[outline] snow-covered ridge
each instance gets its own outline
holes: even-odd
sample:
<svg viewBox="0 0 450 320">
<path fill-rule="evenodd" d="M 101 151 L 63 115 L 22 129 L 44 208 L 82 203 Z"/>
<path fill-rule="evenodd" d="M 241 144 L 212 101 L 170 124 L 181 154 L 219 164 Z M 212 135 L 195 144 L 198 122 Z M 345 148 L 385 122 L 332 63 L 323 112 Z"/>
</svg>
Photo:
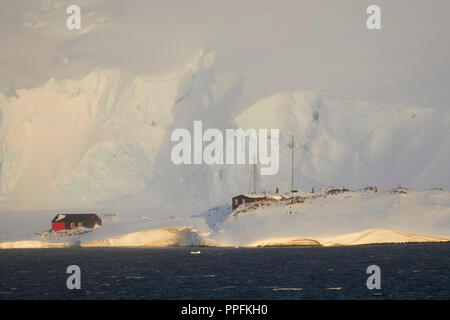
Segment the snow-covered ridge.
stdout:
<svg viewBox="0 0 450 320">
<path fill-rule="evenodd" d="M 450 237 L 434 237 L 415 234 L 411 234 L 385 229 L 368 229 L 359 232 L 341 235 L 333 237 L 313 239 L 305 238 L 293 238 L 267 239 L 262 241 L 258 241 L 249 245 L 250 247 L 299 246 L 346 246 L 372 244 L 414 243 L 437 242 L 450 242 Z"/>
<path fill-rule="evenodd" d="M 320 239 L 320 243 L 325 246 L 359 245 L 366 244 L 396 243 L 413 243 L 418 242 L 422 243 L 427 242 L 450 242 L 450 237 L 436 237 L 414 234 L 405 233 L 386 229 L 368 229 L 360 232 L 339 236 Z"/>
</svg>

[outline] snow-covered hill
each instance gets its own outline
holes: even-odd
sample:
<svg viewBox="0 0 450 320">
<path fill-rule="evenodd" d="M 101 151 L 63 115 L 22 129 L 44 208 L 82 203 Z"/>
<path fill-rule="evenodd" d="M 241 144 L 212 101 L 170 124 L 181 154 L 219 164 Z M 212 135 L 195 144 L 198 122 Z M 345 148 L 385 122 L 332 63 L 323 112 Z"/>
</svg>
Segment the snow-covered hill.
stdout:
<svg viewBox="0 0 450 320">
<path fill-rule="evenodd" d="M 202 214 L 189 217 L 176 216 L 167 218 L 151 219 L 146 217 L 119 219 L 104 218 L 102 227 L 87 233 L 63 237 L 47 236 L 42 233 L 36 235 L 37 230 L 27 236 L 19 236 L 12 234 L 0 243 L 0 248 L 25 248 L 82 246 L 89 247 L 156 247 L 179 246 L 278 246 L 321 245 L 325 246 L 342 245 L 356 245 L 378 243 L 431 242 L 450 241 L 450 191 L 434 189 L 419 191 L 407 190 L 406 193 L 353 191 L 334 195 L 311 196 L 302 203 L 292 204 L 287 200 L 255 207 L 239 207 L 234 211 L 226 204 L 209 210 Z M 42 221 L 49 223 L 51 217 L 41 217 Z"/>
<path fill-rule="evenodd" d="M 217 54 L 212 51 L 201 53 L 188 65 L 170 73 L 153 77 L 140 77 L 118 70 L 96 70 L 79 79 L 63 80 L 51 79 L 41 87 L 16 91 L 16 96 L 0 96 L 0 207 L 1 211 L 31 209 L 113 210 L 122 214 L 146 213 L 150 216 L 189 215 L 208 209 L 218 203 L 229 202 L 233 195 L 249 191 L 251 171 L 248 165 L 174 165 L 170 160 L 171 143 L 169 134 L 176 128 L 192 129 L 194 120 L 202 120 L 204 128 L 280 128 L 280 170 L 277 175 L 260 177 L 260 186 L 262 190 L 287 189 L 290 184 L 290 136 L 295 135 L 295 186 L 307 190 L 332 185 L 360 188 L 368 184 L 388 188 L 401 184 L 409 187 L 422 188 L 436 186 L 450 188 L 450 172 L 447 167 L 450 156 L 450 115 L 444 108 L 432 109 L 404 106 L 384 106 L 373 103 L 359 103 L 332 101 L 313 91 L 284 92 L 265 97 L 252 105 L 243 105 L 241 97 L 245 89 L 244 78 L 229 70 L 216 67 Z"/>
<path fill-rule="evenodd" d="M 258 245 L 272 243 L 287 243 L 298 237 L 316 240 L 322 244 L 339 243 L 357 244 L 359 238 L 352 235 L 370 229 L 376 229 L 393 230 L 409 234 L 423 235 L 446 238 L 450 237 L 450 192 L 443 190 L 430 190 L 418 191 L 408 190 L 406 194 L 386 192 L 365 192 L 361 191 L 347 192 L 331 196 L 306 199 L 304 203 L 292 204 L 281 203 L 270 206 L 261 207 L 254 210 L 245 210 L 232 215 L 217 228 L 209 238 L 219 243 L 230 245 Z M 393 240 L 392 234 L 387 233 L 377 238 L 383 242 L 389 242 Z M 346 242 L 340 238 L 334 240 L 335 237 L 340 237 L 350 235 Z M 370 243 L 369 237 L 359 243 Z"/>
</svg>

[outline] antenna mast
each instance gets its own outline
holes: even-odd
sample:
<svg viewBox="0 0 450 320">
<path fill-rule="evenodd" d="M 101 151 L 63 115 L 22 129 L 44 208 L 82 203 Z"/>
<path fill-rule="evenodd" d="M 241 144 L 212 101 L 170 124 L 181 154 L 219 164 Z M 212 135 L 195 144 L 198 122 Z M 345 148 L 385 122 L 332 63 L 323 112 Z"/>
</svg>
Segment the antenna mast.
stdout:
<svg viewBox="0 0 450 320">
<path fill-rule="evenodd" d="M 256 164 L 253 164 L 253 193 L 255 194 L 257 193 L 256 188 L 257 190 L 257 179 Z"/>
<path fill-rule="evenodd" d="M 294 177 L 293 179 L 294 173 L 294 136 L 292 133 L 292 139 L 291 146 L 292 150 L 291 157 L 291 195 L 294 189 L 293 185 Z"/>
<path fill-rule="evenodd" d="M 251 176 L 249 190 L 250 188 L 250 193 L 257 194 L 259 191 L 259 175 L 258 171 L 259 167 L 257 163 L 253 164 L 252 165 L 252 172 Z"/>
</svg>

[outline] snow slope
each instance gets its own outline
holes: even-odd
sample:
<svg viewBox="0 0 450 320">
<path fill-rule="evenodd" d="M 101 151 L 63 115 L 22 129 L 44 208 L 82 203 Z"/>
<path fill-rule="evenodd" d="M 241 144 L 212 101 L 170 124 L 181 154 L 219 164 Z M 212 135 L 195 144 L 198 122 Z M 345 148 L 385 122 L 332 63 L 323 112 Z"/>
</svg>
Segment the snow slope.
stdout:
<svg viewBox="0 0 450 320">
<path fill-rule="evenodd" d="M 435 237 L 420 235 L 404 233 L 386 229 L 369 229 L 364 231 L 346 235 L 328 238 L 320 239 L 320 243 L 325 246 L 359 245 L 364 244 L 396 243 L 427 242 L 446 242 L 450 241 L 450 237 Z"/>
<path fill-rule="evenodd" d="M 268 247 L 291 246 L 351 246 L 356 245 L 379 244 L 406 243 L 444 242 L 450 241 L 450 238 L 425 236 L 423 235 L 411 234 L 399 232 L 387 229 L 369 229 L 359 232 L 332 237 L 312 239 L 301 237 L 273 239 L 268 239 L 251 243 L 249 247 Z"/>
</svg>

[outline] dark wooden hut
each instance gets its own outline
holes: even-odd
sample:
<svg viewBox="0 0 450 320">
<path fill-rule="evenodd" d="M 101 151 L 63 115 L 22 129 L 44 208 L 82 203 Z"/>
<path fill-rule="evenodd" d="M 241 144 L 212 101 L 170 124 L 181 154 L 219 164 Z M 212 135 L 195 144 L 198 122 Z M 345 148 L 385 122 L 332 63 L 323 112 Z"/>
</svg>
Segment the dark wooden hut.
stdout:
<svg viewBox="0 0 450 320">
<path fill-rule="evenodd" d="M 251 194 L 242 194 L 232 198 L 232 208 L 233 210 L 242 204 L 254 202 L 258 201 L 262 201 L 267 200 L 267 196 L 265 195 Z"/>
</svg>

